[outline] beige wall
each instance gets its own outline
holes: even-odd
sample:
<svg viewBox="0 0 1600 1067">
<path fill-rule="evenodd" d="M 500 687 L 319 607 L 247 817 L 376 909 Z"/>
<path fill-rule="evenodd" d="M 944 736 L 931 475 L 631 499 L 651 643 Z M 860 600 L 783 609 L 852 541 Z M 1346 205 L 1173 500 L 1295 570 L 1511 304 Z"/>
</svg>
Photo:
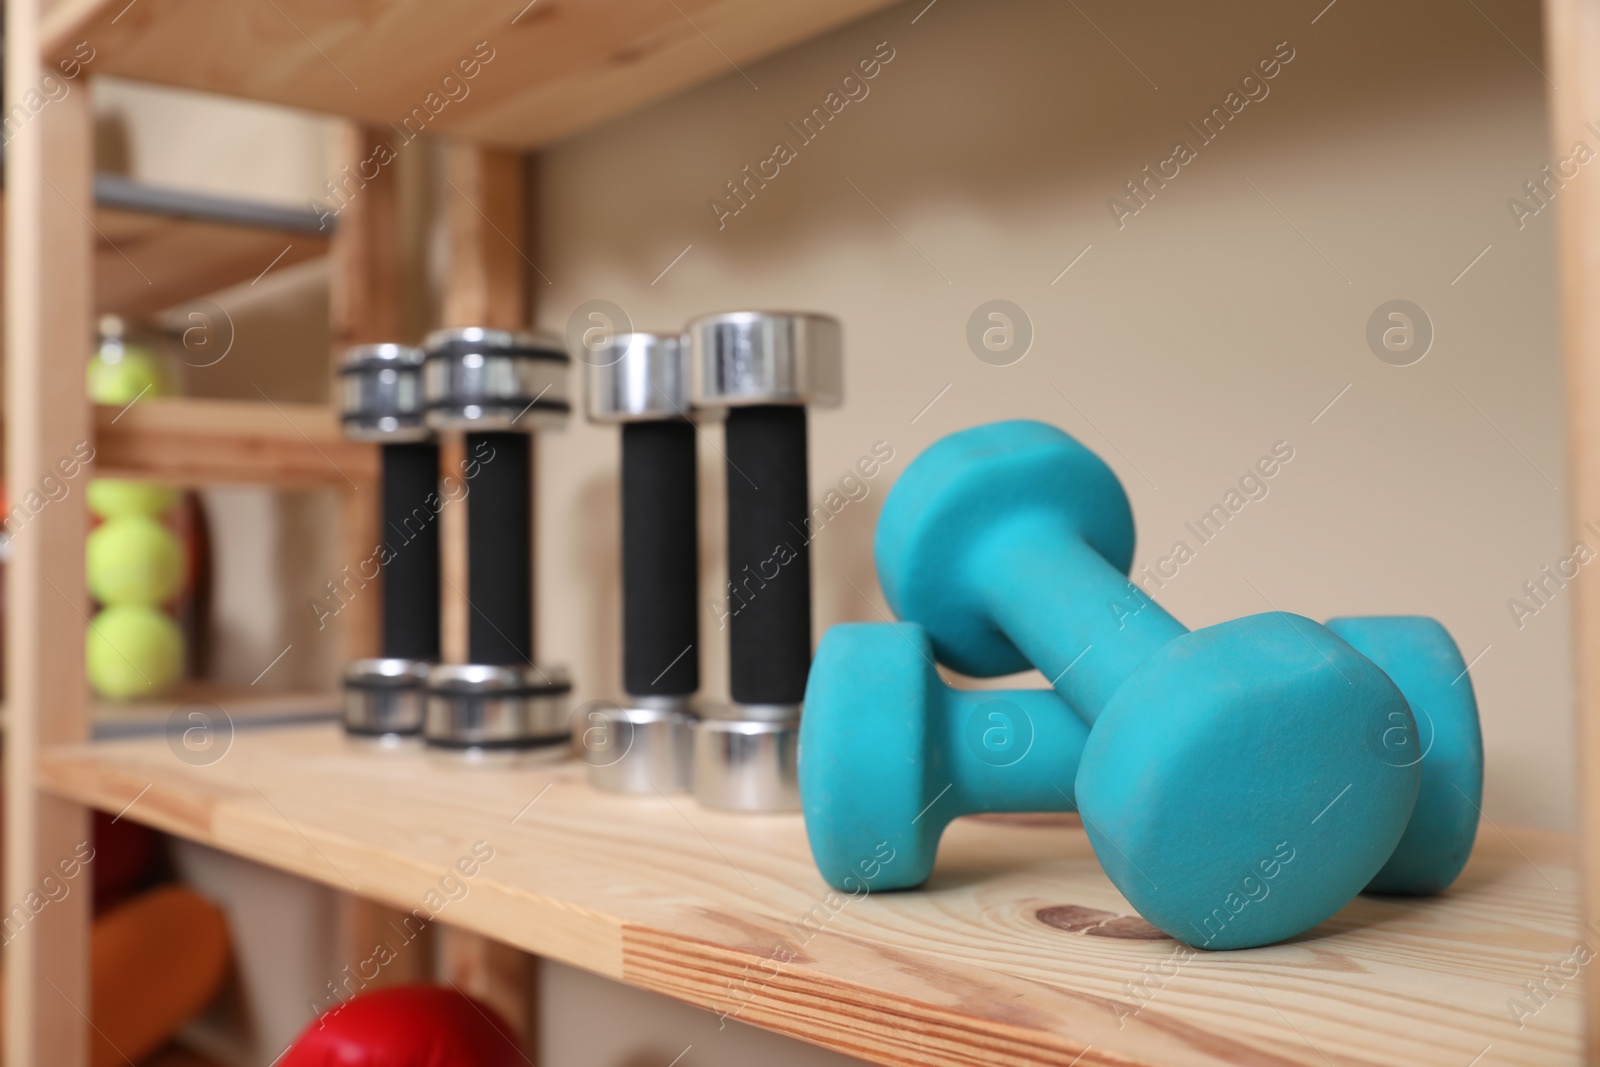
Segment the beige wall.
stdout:
<svg viewBox="0 0 1600 1067">
<path fill-rule="evenodd" d="M 771 60 L 734 74 L 556 147 L 544 157 L 542 323 L 556 329 L 583 300 L 613 299 L 642 327 L 675 328 L 695 312 L 743 306 L 803 307 L 838 314 L 846 329 L 846 404 L 813 418 L 812 491 L 819 496 L 879 439 L 898 456 L 864 502 L 850 504 L 815 540 L 817 625 L 881 617 L 869 545 L 882 494 L 910 458 L 941 434 L 990 419 L 1031 416 L 1062 426 L 1102 453 L 1124 480 L 1141 527 L 1140 566 L 1155 561 L 1277 441 L 1289 442 L 1295 457 L 1158 595 L 1192 627 L 1274 607 L 1310 615 L 1419 612 L 1443 619 L 1475 666 L 1490 761 L 1486 808 L 1491 819 L 1567 827 L 1574 823 L 1567 595 L 1516 626 L 1506 601 L 1566 554 L 1552 210 L 1517 228 L 1505 202 L 1549 160 L 1534 4 L 1341 1 L 1311 24 L 1323 4 L 1064 5 L 1034 0 L 988 4 L 916 0 Z M 541 651 L 572 664 L 587 697 L 617 693 L 615 433 L 579 424 L 541 446 Z M 1295 56 L 1234 122 L 1120 231 L 1106 202 L 1179 139 L 1285 39 Z M 1437 331 L 1427 358 L 1404 369 L 1379 362 L 1363 340 L 1368 315 L 1392 297 L 1420 303 Z M 963 339 L 969 313 L 992 297 L 1020 304 L 1037 333 L 1030 353 L 1011 367 L 980 363 Z M 786 129 L 886 40 L 895 57 L 812 145 Z M 799 152 L 722 230 L 706 201 L 782 138 Z M 721 480 L 714 425 L 703 448 L 706 598 L 719 592 Z M 723 637 L 705 616 L 708 694 L 725 695 Z"/>
<path fill-rule="evenodd" d="M 134 177 L 161 185 L 296 206 L 322 193 L 322 185 L 329 177 L 330 121 L 306 112 L 101 76 L 93 82 L 97 121 L 101 128 L 101 166 L 126 171 Z M 121 159 L 107 159 L 107 144 L 122 141 Z M 119 137 L 105 137 L 105 127 L 112 122 L 121 128 Z"/>
</svg>

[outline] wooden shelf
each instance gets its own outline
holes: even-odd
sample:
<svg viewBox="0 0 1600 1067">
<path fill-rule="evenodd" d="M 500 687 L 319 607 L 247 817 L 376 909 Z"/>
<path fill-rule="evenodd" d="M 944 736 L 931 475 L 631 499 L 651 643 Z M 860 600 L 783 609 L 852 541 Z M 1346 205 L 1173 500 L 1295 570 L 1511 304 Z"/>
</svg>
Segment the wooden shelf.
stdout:
<svg viewBox="0 0 1600 1067">
<path fill-rule="evenodd" d="M 417 108 L 422 116 L 393 146 L 422 130 L 523 149 L 535 147 L 765 56 L 888 5 L 889 0 L 817 0 L 784 4 L 766 0 L 591 0 L 582 4 L 548 0 L 522 5 L 483 0 L 426 3 L 421 0 L 382 0 L 361 4 L 219 4 L 202 0 L 60 0 L 42 16 L 41 34 L 46 60 L 65 58 L 79 42 L 90 41 L 95 51 L 90 71 L 338 114 L 378 124 L 400 123 Z M 440 84 L 482 41 L 493 57 L 447 101 Z"/>
<path fill-rule="evenodd" d="M 96 312 L 143 316 L 256 278 L 270 266 L 276 269 L 326 255 L 334 226 L 319 227 L 318 217 L 309 210 L 284 208 L 148 186 L 110 175 L 97 175 L 94 185 L 94 300 Z"/>
<path fill-rule="evenodd" d="M 132 702 L 93 701 L 90 708 L 92 736 L 98 740 L 148 736 L 166 736 L 173 713 L 181 709 L 223 711 L 235 729 L 330 721 L 340 718 L 343 708 L 343 693 L 279 693 L 220 686 L 204 682 L 192 682 L 182 686 L 173 694 L 158 699 Z M 8 722 L 8 709 L 0 704 L 0 727 Z"/>
<path fill-rule="evenodd" d="M 332 226 L 320 227 L 317 215 L 306 209 L 292 209 L 146 186 L 111 175 L 98 175 L 95 181 L 95 303 L 97 311 L 128 315 L 149 314 L 188 300 L 256 279 L 270 267 L 278 269 L 328 254 Z"/>
<path fill-rule="evenodd" d="M 1251 951 L 1193 955 L 1170 940 L 1125 937 L 1136 920 L 1098 927 L 1098 921 L 1131 912 L 1100 872 L 1081 829 L 1061 820 L 962 820 L 948 831 L 936 876 L 925 891 L 867 896 L 834 908 L 810 861 L 800 816 L 733 816 L 700 809 L 688 797 L 619 798 L 590 790 L 579 765 L 546 757 L 472 766 L 455 756 L 409 747 L 383 751 L 326 726 L 240 732 L 224 757 L 207 767 L 185 765 L 157 738 L 49 748 L 39 761 L 44 790 L 115 813 L 133 802 L 125 817 L 405 909 L 418 908 L 480 840 L 495 852 L 437 919 L 541 955 L 869 1060 L 889 1064 L 1035 1065 L 1394 1064 L 1464 1067 L 1492 1044 L 1484 1063 L 1567 1064 L 1578 1058 L 1578 998 L 1559 993 L 1520 1030 L 1507 1005 L 1570 956 L 1580 936 L 1573 841 L 1559 834 L 1483 829 L 1472 863 L 1450 894 L 1430 900 L 1360 898 L 1331 922 L 1292 943 Z M 1142 1012 L 1129 986 L 1162 971 Z M 772 955 L 779 945 L 799 952 L 787 965 Z"/>
<path fill-rule="evenodd" d="M 374 446 L 350 441 L 343 435 L 336 412 L 326 405 L 199 399 L 141 399 L 124 408 L 101 406 L 94 408 L 95 472 L 96 476 L 156 479 L 172 485 L 265 484 L 286 487 L 328 486 L 348 491 L 372 483 L 378 474 L 378 451 Z"/>
<path fill-rule="evenodd" d="M 153 700 L 121 703 L 97 700 L 91 706 L 92 732 L 97 740 L 157 735 L 166 736 L 173 713 L 181 710 L 222 711 L 235 729 L 329 721 L 341 717 L 343 709 L 343 694 L 337 692 L 315 693 L 289 693 L 267 692 L 196 682 L 183 685 L 173 695 Z"/>
</svg>

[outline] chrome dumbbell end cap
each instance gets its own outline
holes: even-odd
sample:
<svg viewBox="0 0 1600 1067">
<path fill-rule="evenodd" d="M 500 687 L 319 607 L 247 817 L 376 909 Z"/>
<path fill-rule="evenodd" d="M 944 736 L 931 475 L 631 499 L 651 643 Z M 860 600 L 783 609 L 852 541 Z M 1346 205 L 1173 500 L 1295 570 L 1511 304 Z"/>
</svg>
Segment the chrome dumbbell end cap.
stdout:
<svg viewBox="0 0 1600 1067">
<path fill-rule="evenodd" d="M 423 737 L 431 745 L 456 749 L 509 749 L 538 747 L 568 742 L 570 734 L 568 723 L 571 683 L 564 667 L 517 667 L 474 664 L 446 664 L 433 667 L 427 678 Z"/>
<path fill-rule="evenodd" d="M 688 419 L 691 406 L 691 373 L 688 339 L 678 334 L 635 332 L 611 335 L 607 343 L 573 353 L 587 368 L 587 417 L 594 423 L 615 423 Z"/>
<path fill-rule="evenodd" d="M 691 321 L 686 329 L 691 349 L 693 401 L 697 407 L 722 408 L 734 406 L 780 404 L 820 407 L 837 406 L 842 400 L 842 329 L 838 318 L 810 312 L 736 311 L 702 316 Z"/>
<path fill-rule="evenodd" d="M 450 327 L 433 330 L 426 335 L 422 346 L 429 354 L 454 349 L 464 351 L 533 349 L 542 350 L 552 346 L 560 352 L 560 342 L 552 335 L 538 330 L 509 330 L 478 326 Z"/>
<path fill-rule="evenodd" d="M 569 358 L 560 339 L 543 333 L 507 331 L 478 327 L 437 330 L 425 339 L 422 378 L 427 425 L 437 430 L 526 432 L 563 425 L 570 412 L 568 381 Z"/>
<path fill-rule="evenodd" d="M 347 732 L 353 735 L 371 737 L 408 736 L 420 734 L 423 727 L 426 681 L 433 664 L 427 661 L 398 658 L 368 658 L 354 661 L 347 667 L 344 676 L 345 699 L 344 724 Z"/>
<path fill-rule="evenodd" d="M 424 353 L 421 348 L 391 343 L 355 345 L 343 354 L 338 371 L 341 382 L 341 421 L 346 435 L 353 440 L 392 443 L 423 441 L 432 438 L 432 432 L 425 423 L 422 372 Z"/>
<path fill-rule="evenodd" d="M 694 795 L 701 806 L 718 810 L 753 813 L 790 812 L 800 808 L 797 768 L 800 730 L 799 707 L 791 705 L 727 705 L 708 708 L 694 728 Z M 787 708 L 793 713 L 783 718 L 777 715 L 779 708 Z"/>
<path fill-rule="evenodd" d="M 684 700 L 633 703 L 627 706 L 600 704 L 588 706 L 573 722 L 574 743 L 587 768 L 589 783 L 596 789 L 607 792 L 642 795 L 681 793 L 690 790 L 693 779 L 693 716 Z"/>
</svg>

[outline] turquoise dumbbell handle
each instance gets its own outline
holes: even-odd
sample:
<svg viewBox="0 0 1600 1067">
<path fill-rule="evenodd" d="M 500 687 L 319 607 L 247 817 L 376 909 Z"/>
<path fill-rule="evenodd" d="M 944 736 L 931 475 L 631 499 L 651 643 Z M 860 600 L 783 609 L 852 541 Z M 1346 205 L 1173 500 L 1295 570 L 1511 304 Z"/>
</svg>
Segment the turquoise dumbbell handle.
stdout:
<svg viewBox="0 0 1600 1067">
<path fill-rule="evenodd" d="M 968 558 L 968 582 L 981 591 L 990 615 L 1026 658 L 1048 678 L 1056 691 L 1092 724 L 1122 683 L 1159 649 L 1189 630 L 1143 593 L 1074 530 L 1050 512 L 1024 511 L 990 528 Z"/>
<path fill-rule="evenodd" d="M 941 734 L 934 750 L 942 755 L 930 761 L 927 782 L 935 792 L 943 788 L 938 777 L 947 775 L 951 789 L 932 803 L 930 813 L 999 813 L 1076 811 L 1074 783 L 1086 736 L 1084 727 L 1054 692 L 1047 690 L 959 690 L 944 688 L 936 694 L 939 705 L 933 717 Z"/>
</svg>

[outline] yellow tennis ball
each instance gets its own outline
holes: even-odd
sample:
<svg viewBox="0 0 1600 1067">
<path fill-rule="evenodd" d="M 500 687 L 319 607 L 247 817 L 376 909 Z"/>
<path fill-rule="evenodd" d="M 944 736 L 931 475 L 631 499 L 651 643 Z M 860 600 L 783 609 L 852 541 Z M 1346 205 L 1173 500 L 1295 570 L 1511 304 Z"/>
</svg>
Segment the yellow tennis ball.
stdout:
<svg viewBox="0 0 1600 1067">
<path fill-rule="evenodd" d="M 184 658 L 184 643 L 181 631 L 172 618 L 157 609 L 144 606 L 122 606 L 109 608 L 98 613 L 91 622 L 86 639 L 86 666 L 90 684 L 98 694 L 111 700 L 159 696 L 179 678 Z"/>
<path fill-rule="evenodd" d="M 178 490 L 152 482 L 123 479 L 99 478 L 90 481 L 87 488 L 87 504 L 92 513 L 98 517 L 108 519 L 132 515 L 140 515 L 156 518 L 171 510 L 178 500 Z"/>
<path fill-rule="evenodd" d="M 183 551 L 177 537 L 167 526 L 147 516 L 134 515 L 115 518 L 103 523 L 90 533 L 86 547 L 87 578 L 90 592 L 105 606 L 158 605 L 170 599 L 179 589 L 183 575 Z"/>
<path fill-rule="evenodd" d="M 87 371 L 87 385 L 90 398 L 94 403 L 119 405 L 130 404 L 141 396 L 147 399 L 167 395 L 171 392 L 161 355 L 150 347 L 134 344 L 126 344 L 116 348 L 105 347 L 89 360 Z"/>
</svg>

